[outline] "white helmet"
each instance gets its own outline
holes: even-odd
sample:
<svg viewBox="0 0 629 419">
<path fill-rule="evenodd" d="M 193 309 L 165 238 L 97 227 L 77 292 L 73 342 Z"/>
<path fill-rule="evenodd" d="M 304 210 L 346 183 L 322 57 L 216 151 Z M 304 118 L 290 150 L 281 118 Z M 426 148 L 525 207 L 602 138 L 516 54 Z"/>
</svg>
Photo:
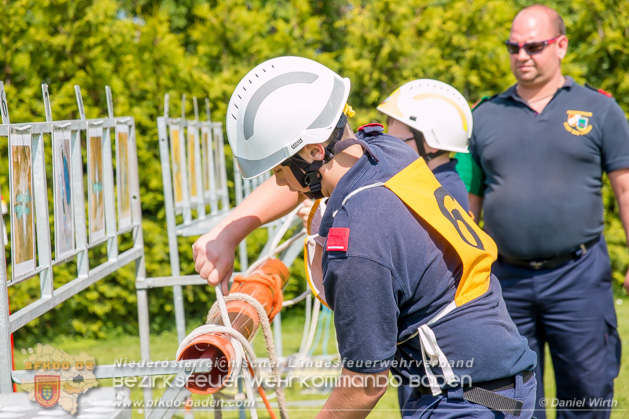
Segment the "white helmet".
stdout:
<svg viewBox="0 0 629 419">
<path fill-rule="evenodd" d="M 349 79 L 341 77 L 323 65 L 306 58 L 288 56 L 271 59 L 257 66 L 242 79 L 233 93 L 228 106 L 226 120 L 226 129 L 229 142 L 243 177 L 248 179 L 255 177 L 269 170 L 293 155 L 306 145 L 325 142 L 330 136 L 341 116 L 349 94 L 350 86 Z"/>
<path fill-rule="evenodd" d="M 406 83 L 397 89 L 377 107 L 379 111 L 421 132 L 429 146 L 441 150 L 468 153 L 468 140 L 472 133 L 473 122 L 472 115 L 468 102 L 461 93 L 448 84 L 433 79 L 419 79 Z"/>
</svg>

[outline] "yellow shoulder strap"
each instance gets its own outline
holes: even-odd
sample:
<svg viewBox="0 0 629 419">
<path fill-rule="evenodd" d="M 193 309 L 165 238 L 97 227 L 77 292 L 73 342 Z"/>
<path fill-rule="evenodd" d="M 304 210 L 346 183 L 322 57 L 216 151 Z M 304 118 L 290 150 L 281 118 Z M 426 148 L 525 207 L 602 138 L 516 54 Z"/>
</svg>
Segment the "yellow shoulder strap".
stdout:
<svg viewBox="0 0 629 419">
<path fill-rule="evenodd" d="M 436 179 L 421 157 L 386 182 L 385 186 L 398 196 L 415 214 L 427 223 L 451 245 L 461 260 L 463 267 L 462 276 L 455 295 L 455 304 L 460 306 L 482 295 L 488 290 L 490 281 L 491 265 L 497 257 L 497 248 L 493 240 L 479 228 L 466 212 Z"/>
</svg>

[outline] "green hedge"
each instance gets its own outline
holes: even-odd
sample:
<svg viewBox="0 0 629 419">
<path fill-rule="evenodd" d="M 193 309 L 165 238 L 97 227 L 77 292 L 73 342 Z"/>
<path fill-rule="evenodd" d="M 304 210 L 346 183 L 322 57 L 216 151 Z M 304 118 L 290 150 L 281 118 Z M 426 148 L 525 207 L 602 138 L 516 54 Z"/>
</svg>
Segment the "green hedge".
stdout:
<svg viewBox="0 0 629 419">
<path fill-rule="evenodd" d="M 0 3 L 3 25 L 0 34 L 0 77 L 5 83 L 13 122 L 44 120 L 40 86 L 43 81 L 50 85 L 54 119 L 77 118 L 73 85 L 81 85 L 88 118 L 105 115 L 106 106 L 104 85 L 112 86 L 116 115 L 131 115 L 136 119 L 148 276 L 161 276 L 169 273 L 168 254 L 155 118 L 163 113 L 163 94 L 170 91 L 173 102 L 170 109 L 180 109 L 176 99 L 181 93 L 211 98 L 214 119 L 223 121 L 230 94 L 241 77 L 256 64 L 272 57 L 291 54 L 314 58 L 352 80 L 350 103 L 357 112 L 354 126 L 383 119 L 374 107 L 396 87 L 413 78 L 432 77 L 454 85 L 473 102 L 483 96 L 497 93 L 514 83 L 503 42 L 507 38 L 511 20 L 520 8 L 531 3 L 523 1 L 417 0 L 304 0 L 181 0 L 132 0 L 54 1 L 17 0 Z M 565 18 L 570 42 L 569 53 L 564 63 L 565 74 L 612 92 L 624 110 L 629 110 L 629 42 L 629 3 L 623 0 L 574 0 L 570 2 L 550 1 Z M 44 336 L 75 333 L 96 338 L 112 332 L 135 332 L 137 328 L 133 275 L 130 267 L 95 285 L 20 331 L 19 336 L 39 339 Z M 606 182 L 604 190 L 607 235 L 616 280 L 621 281 L 629 264 L 624 235 L 612 191 Z M 161 328 L 172 325 L 172 295 L 167 289 L 150 291 L 152 327 Z M 212 299 L 212 291 L 201 287 L 185 288 L 188 317 L 202 317 Z M 38 296 L 38 283 L 10 288 L 13 310 Z M 184 273 L 194 272 L 189 249 L 193 239 L 179 239 Z M 289 296 L 300 292 L 304 287 L 300 261 L 292 268 L 296 281 L 289 287 Z M 8 196 L 6 147 L 1 148 L 0 170 L 2 192 Z M 55 277 L 60 284 L 72 274 L 61 269 Z"/>
</svg>

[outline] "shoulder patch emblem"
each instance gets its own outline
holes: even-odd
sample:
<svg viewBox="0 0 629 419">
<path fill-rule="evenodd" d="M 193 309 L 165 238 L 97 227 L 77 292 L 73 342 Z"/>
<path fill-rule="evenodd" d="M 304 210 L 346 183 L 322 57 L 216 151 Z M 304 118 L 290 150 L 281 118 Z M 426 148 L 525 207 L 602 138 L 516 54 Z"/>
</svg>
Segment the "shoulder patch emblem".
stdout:
<svg viewBox="0 0 629 419">
<path fill-rule="evenodd" d="M 348 246 L 350 230 L 349 228 L 331 228 L 328 233 L 326 244 L 326 251 L 348 251 Z"/>
<path fill-rule="evenodd" d="M 580 136 L 588 134 L 591 130 L 592 126 L 590 123 L 590 118 L 593 114 L 590 112 L 575 110 L 567 110 L 567 119 L 564 123 L 564 128 L 570 133 L 574 135 Z"/>
</svg>

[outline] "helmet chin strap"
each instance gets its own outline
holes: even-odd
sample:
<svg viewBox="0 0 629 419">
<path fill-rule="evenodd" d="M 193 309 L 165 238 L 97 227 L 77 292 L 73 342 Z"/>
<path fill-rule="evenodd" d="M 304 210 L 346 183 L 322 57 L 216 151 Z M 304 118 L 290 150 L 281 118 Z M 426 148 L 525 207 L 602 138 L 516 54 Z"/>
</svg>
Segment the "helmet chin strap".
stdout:
<svg viewBox="0 0 629 419">
<path fill-rule="evenodd" d="M 311 163 L 303 159 L 298 153 L 289 158 L 291 172 L 303 188 L 309 188 L 309 192 L 303 192 L 309 199 L 320 199 L 324 197 L 321 184 L 322 177 L 319 171 L 322 166 L 332 160 L 336 155 L 352 145 L 357 144 L 361 146 L 366 154 L 377 162 L 378 160 L 373 154 L 366 142 L 353 138 L 348 138 L 341 140 L 342 134 L 342 130 L 337 138 L 331 139 L 330 144 L 325 148 L 323 160 L 316 160 Z M 336 127 L 344 127 L 347 120 L 346 116 L 342 115 Z"/>
<path fill-rule="evenodd" d="M 410 128 L 417 146 L 418 153 L 424 160 L 427 164 L 431 160 L 441 155 L 448 153 L 448 151 L 444 150 L 439 150 L 435 152 L 429 153 L 426 152 L 425 145 L 424 137 L 423 133 L 413 128 Z"/>
<path fill-rule="evenodd" d="M 322 188 L 321 183 L 322 177 L 319 171 L 322 166 L 333 158 L 332 152 L 326 147 L 325 152 L 325 156 L 323 160 L 316 160 L 310 163 L 297 154 L 296 154 L 290 158 L 291 163 L 290 168 L 294 176 L 303 188 L 309 188 L 309 192 L 303 192 L 309 199 L 320 199 L 324 197 L 321 191 Z"/>
</svg>

